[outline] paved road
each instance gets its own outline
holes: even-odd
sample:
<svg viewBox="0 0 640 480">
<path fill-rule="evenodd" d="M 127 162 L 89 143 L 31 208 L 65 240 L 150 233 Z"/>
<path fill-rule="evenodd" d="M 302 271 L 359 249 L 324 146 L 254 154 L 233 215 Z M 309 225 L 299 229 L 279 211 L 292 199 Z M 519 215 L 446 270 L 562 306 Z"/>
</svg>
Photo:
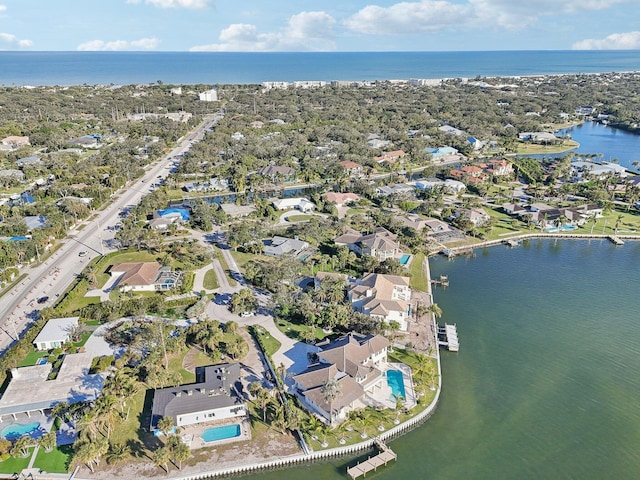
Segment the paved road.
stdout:
<svg viewBox="0 0 640 480">
<path fill-rule="evenodd" d="M 201 125 L 183 138 L 173 150 L 149 167 L 143 178 L 130 183 L 113 196 L 113 202 L 103 210 L 97 211 L 91 219 L 82 223 L 83 228 L 72 229 L 60 248 L 42 264 L 22 271 L 28 276 L 0 299 L 0 312 L 3 318 L 3 323 L 0 327 L 0 352 L 4 352 L 16 339 L 16 335 L 22 335 L 37 316 L 39 309 L 52 304 L 86 266 L 91 259 L 110 251 L 106 246 L 116 233 L 112 227 L 119 221 L 119 214 L 123 208 L 136 205 L 142 197 L 153 190 L 152 184 L 157 180 L 166 178 L 176 157 L 188 151 L 192 144 L 202 139 L 206 131 L 222 118 L 221 113 L 206 116 Z M 48 295 L 49 300 L 42 304 L 37 304 L 37 299 Z M 79 257 L 81 251 L 87 251 L 86 255 Z"/>
</svg>

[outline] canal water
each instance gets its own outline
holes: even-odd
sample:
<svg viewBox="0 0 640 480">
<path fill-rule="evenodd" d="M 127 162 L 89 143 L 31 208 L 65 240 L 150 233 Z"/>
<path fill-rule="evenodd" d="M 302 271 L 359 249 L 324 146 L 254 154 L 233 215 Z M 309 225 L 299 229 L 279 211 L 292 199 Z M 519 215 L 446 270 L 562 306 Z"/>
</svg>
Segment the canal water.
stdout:
<svg viewBox="0 0 640 480">
<path fill-rule="evenodd" d="M 431 261 L 432 275 L 449 274 L 450 287 L 434 290 L 434 298 L 444 312 L 440 322 L 457 323 L 461 346 L 460 353 L 443 353 L 443 393 L 436 414 L 421 427 L 389 444 L 398 455 L 398 462 L 366 478 L 390 479 L 524 479 L 563 478 L 572 479 L 637 478 L 640 471 L 640 340 L 640 296 L 636 293 L 640 280 L 640 242 L 629 242 L 618 248 L 605 240 L 529 240 L 516 249 L 498 246 L 476 251 L 474 258 L 459 257 L 452 261 L 437 257 Z M 256 475 L 262 479 L 345 479 L 346 466 L 354 460 L 341 460 Z"/>
<path fill-rule="evenodd" d="M 614 128 L 595 122 L 586 122 L 574 127 L 560 130 L 557 134 L 559 136 L 569 135 L 581 145 L 573 152 L 584 155 L 593 154 L 600 155 L 593 160 L 611 162 L 617 160 L 620 165 L 634 171 L 639 171 L 638 167 L 633 165 L 633 162 L 640 161 L 640 152 L 638 148 L 640 141 L 640 136 L 636 134 L 623 130 Z"/>
</svg>

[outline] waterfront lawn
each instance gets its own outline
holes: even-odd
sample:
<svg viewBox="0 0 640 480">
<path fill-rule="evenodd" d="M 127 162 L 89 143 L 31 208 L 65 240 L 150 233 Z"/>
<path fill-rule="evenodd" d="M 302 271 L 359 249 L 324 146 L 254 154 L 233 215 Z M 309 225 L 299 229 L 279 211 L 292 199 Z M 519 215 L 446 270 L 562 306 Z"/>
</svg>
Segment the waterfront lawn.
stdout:
<svg viewBox="0 0 640 480">
<path fill-rule="evenodd" d="M 13 474 L 18 474 L 24 469 L 28 466 L 33 449 L 29 449 L 30 453 L 26 458 L 18 457 L 10 457 L 3 461 L 0 461 L 0 473 L 12 475 Z"/>
<path fill-rule="evenodd" d="M 579 143 L 572 140 L 564 140 L 560 145 L 545 145 L 530 143 L 518 143 L 514 153 L 519 154 L 545 154 L 560 153 L 579 147 Z"/>
<path fill-rule="evenodd" d="M 219 283 L 214 269 L 210 269 L 205 272 L 203 283 L 203 287 L 207 290 L 213 290 L 219 288 Z"/>
<path fill-rule="evenodd" d="M 73 449 L 72 445 L 64 445 L 66 446 L 55 447 L 52 451 L 47 453 L 43 448 L 40 448 L 35 459 L 34 467 L 38 468 L 43 471 L 53 473 L 67 473 L 69 470 Z"/>
<path fill-rule="evenodd" d="M 411 289 L 425 292 L 428 291 L 428 280 L 425 271 L 423 267 L 423 262 L 426 256 L 422 253 L 417 253 L 414 257 L 411 263 L 410 284 Z"/>
</svg>

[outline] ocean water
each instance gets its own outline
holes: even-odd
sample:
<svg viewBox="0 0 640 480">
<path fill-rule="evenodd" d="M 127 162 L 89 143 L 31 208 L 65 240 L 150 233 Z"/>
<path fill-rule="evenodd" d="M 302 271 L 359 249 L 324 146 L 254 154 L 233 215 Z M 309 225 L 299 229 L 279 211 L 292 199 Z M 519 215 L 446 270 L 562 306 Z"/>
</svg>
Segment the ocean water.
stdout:
<svg viewBox="0 0 640 480">
<path fill-rule="evenodd" d="M 640 71 L 640 51 L 527 51 L 453 52 L 353 52 L 307 53 L 149 52 L 16 52 L 0 52 L 0 85 L 55 85 L 151 83 L 159 81 L 174 84 L 250 84 L 268 81 L 321 80 L 368 80 L 494 76 L 520 76 L 540 74 L 589 73 L 620 71 Z"/>
<path fill-rule="evenodd" d="M 378 480 L 406 479 L 437 480 L 510 480 L 569 479 L 590 480 L 639 478 L 640 466 L 640 397 L 637 390 L 640 383 L 640 322 L 638 318 L 640 303 L 636 285 L 640 284 L 640 242 L 629 242 L 618 248 L 606 240 L 530 240 L 518 248 L 494 247 L 477 251 L 473 258 L 459 257 L 452 261 L 441 258 L 431 260 L 432 275 L 449 274 L 450 287 L 433 291 L 435 299 L 444 312 L 441 322 L 457 323 L 461 346 L 459 353 L 443 352 L 443 393 L 436 414 L 421 427 L 389 444 L 398 455 L 398 462 L 378 471 L 373 477 Z M 255 475 L 262 480 L 292 480 L 303 476 L 307 480 L 342 480 L 355 459 L 339 459 L 326 463 Z"/>
</svg>

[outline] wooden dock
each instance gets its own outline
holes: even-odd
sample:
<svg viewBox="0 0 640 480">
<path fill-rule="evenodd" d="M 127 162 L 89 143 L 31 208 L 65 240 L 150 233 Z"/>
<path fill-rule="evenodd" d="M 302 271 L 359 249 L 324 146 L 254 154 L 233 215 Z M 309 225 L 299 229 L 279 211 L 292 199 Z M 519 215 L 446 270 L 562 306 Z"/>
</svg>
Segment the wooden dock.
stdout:
<svg viewBox="0 0 640 480">
<path fill-rule="evenodd" d="M 438 341 L 439 345 L 445 347 L 450 351 L 455 352 L 459 351 L 459 344 L 456 325 L 445 324 L 445 327 L 438 327 Z"/>
<path fill-rule="evenodd" d="M 370 457 L 366 460 L 354 466 L 347 469 L 347 474 L 351 479 L 355 479 L 361 476 L 366 476 L 366 474 L 372 471 L 376 471 L 378 467 L 385 465 L 392 460 L 397 460 L 397 455 L 384 443 L 380 440 L 376 438 L 375 443 L 376 447 L 379 449 L 379 453 L 375 457 Z"/>
<path fill-rule="evenodd" d="M 615 235 L 612 235 L 608 236 L 608 238 L 611 242 L 618 246 L 620 246 L 624 245 L 624 241 L 622 239 Z"/>
<path fill-rule="evenodd" d="M 431 282 L 434 285 L 440 285 L 444 287 L 450 286 L 449 285 L 449 280 L 447 275 L 440 275 L 439 279 L 432 279 Z"/>
</svg>

